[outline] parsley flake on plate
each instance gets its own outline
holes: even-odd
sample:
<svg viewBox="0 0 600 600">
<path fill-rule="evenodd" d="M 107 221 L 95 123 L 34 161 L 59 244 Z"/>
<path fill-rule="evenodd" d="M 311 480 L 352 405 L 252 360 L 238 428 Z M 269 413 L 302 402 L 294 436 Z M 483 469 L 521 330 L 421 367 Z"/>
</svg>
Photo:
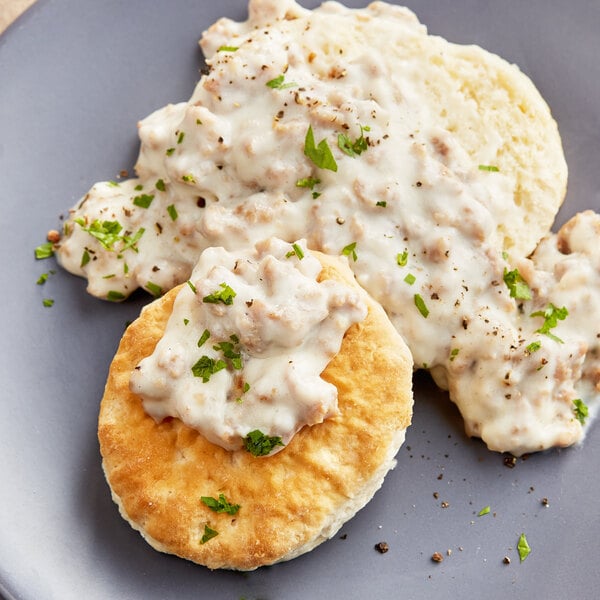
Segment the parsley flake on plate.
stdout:
<svg viewBox="0 0 600 600">
<path fill-rule="evenodd" d="M 517 547 L 521 563 L 523 562 L 531 552 L 531 549 L 524 533 L 523 532 L 520 536 Z"/>
<path fill-rule="evenodd" d="M 215 304 L 220 302 L 226 305 L 232 305 L 234 297 L 236 296 L 236 292 L 228 285 L 224 282 L 220 284 L 221 290 L 217 290 L 211 294 L 208 295 L 203 298 L 203 302 L 207 303 L 211 303 Z"/>
</svg>

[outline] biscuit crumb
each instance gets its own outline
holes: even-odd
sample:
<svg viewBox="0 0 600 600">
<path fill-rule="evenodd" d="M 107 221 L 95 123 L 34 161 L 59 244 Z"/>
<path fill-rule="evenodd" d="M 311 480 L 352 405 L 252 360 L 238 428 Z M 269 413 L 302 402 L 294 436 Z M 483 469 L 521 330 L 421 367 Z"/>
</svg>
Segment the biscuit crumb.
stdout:
<svg viewBox="0 0 600 600">
<path fill-rule="evenodd" d="M 443 555 L 439 552 L 434 552 L 431 557 L 431 560 L 438 563 L 442 562 L 444 559 Z"/>
</svg>

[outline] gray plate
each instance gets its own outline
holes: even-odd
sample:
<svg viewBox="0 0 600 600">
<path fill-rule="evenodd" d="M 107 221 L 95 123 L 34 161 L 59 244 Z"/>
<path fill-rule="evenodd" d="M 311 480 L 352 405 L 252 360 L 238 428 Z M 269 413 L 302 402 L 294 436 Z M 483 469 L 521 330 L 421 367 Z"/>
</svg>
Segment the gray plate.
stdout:
<svg viewBox="0 0 600 600">
<path fill-rule="evenodd" d="M 593 428 L 582 447 L 532 456 L 509 469 L 479 442 L 466 439 L 456 409 L 422 376 L 416 380 L 416 414 L 396 467 L 372 502 L 333 539 L 297 560 L 246 574 L 212 571 L 154 551 L 118 516 L 102 476 L 95 431 L 97 411 L 108 366 L 126 322 L 135 316 L 146 299 L 141 295 L 120 306 L 108 305 L 84 294 L 84 282 L 59 271 L 43 286 L 35 285 L 40 273 L 56 267 L 52 261 L 34 261 L 33 251 L 66 210 L 97 180 L 114 178 L 122 168 L 131 168 L 137 151 L 136 120 L 170 101 L 186 100 L 194 87 L 202 61 L 196 42 L 202 30 L 220 15 L 243 19 L 246 11 L 243 0 L 129 0 L 42 0 L 0 39 L 0 202 L 4 249 L 1 264 L 3 357 L 1 361 L 0 478 L 0 590 L 8 599 L 218 599 L 419 598 L 596 598 L 600 583 L 597 555 L 600 536 L 599 499 L 600 427 Z M 457 42 L 477 43 L 517 63 L 535 81 L 552 108 L 561 128 L 571 173 L 569 192 L 560 220 L 583 208 L 600 208 L 598 179 L 600 140 L 600 5 L 597 0 L 546 1 L 406 0 L 431 30 Z M 520 565 L 515 544 L 525 531 L 533 553 Z M 373 550 L 380 540 L 390 544 L 386 555 Z M 429 559 L 435 550 L 446 556 L 439 565 Z M 489 504 L 493 514 L 477 518 L 478 511 Z M 41 306 L 45 296 L 56 300 L 52 309 Z"/>
</svg>

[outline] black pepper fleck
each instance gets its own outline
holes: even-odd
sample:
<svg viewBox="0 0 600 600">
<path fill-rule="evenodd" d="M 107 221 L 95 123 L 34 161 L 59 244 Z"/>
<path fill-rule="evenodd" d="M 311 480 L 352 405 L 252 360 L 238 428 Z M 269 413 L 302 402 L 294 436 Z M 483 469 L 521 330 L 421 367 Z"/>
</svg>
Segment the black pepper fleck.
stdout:
<svg viewBox="0 0 600 600">
<path fill-rule="evenodd" d="M 382 542 L 378 542 L 374 547 L 379 553 L 383 554 L 389 551 L 389 546 L 387 542 L 383 541 Z"/>
</svg>

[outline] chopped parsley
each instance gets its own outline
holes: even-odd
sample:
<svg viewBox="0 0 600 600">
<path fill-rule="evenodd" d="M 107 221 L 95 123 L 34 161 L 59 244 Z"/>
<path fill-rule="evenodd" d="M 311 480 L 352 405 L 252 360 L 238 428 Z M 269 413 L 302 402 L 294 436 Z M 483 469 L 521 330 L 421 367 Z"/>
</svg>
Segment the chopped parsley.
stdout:
<svg viewBox="0 0 600 600">
<path fill-rule="evenodd" d="M 140 228 L 134 236 L 125 235 L 121 235 L 122 225 L 117 221 L 101 221 L 96 219 L 86 228 L 85 223 L 81 217 L 74 220 L 85 231 L 98 240 L 103 247 L 110 251 L 115 251 L 114 245 L 118 242 L 123 242 L 121 252 L 130 249 L 138 251 L 135 245 L 139 240 L 146 229 Z"/>
<path fill-rule="evenodd" d="M 480 517 L 490 513 L 491 509 L 490 506 L 486 506 L 479 511 L 478 516 Z"/>
<path fill-rule="evenodd" d="M 531 552 L 531 549 L 524 533 L 522 533 L 519 538 L 517 547 L 520 559 L 520 562 L 523 562 Z"/>
<path fill-rule="evenodd" d="M 139 207 L 147 209 L 151 204 L 154 198 L 154 194 L 141 194 L 133 198 L 133 204 Z"/>
<path fill-rule="evenodd" d="M 354 158 L 368 149 L 368 144 L 364 134 L 365 131 L 370 131 L 370 127 L 366 126 L 360 126 L 361 130 L 360 138 L 359 136 L 353 143 L 347 135 L 342 133 L 338 135 L 338 147 L 347 155 Z"/>
<path fill-rule="evenodd" d="M 185 136 L 185 132 L 181 131 L 178 136 L 177 143 L 177 144 L 181 144 L 184 140 Z"/>
<path fill-rule="evenodd" d="M 42 302 L 44 307 L 52 307 L 54 304 L 54 299 L 49 298 L 45 298 Z"/>
<path fill-rule="evenodd" d="M 162 296 L 163 292 L 163 291 L 162 287 L 150 281 L 148 281 L 146 285 L 146 287 L 150 293 L 156 297 Z"/>
<path fill-rule="evenodd" d="M 230 337 L 230 342 L 226 341 L 222 341 L 212 347 L 216 351 L 221 351 L 224 357 L 230 359 L 232 366 L 235 370 L 241 370 L 243 366 L 241 356 L 241 354 L 236 346 L 239 342 L 238 336 L 232 335 Z"/>
<path fill-rule="evenodd" d="M 544 310 L 531 313 L 530 317 L 544 317 L 544 324 L 538 329 L 537 328 L 536 333 L 541 333 L 560 343 L 564 341 L 549 331 L 557 326 L 559 320 L 564 320 L 568 315 L 568 311 L 566 307 L 558 308 L 552 303 L 549 303 L 548 307 Z"/>
<path fill-rule="evenodd" d="M 35 248 L 35 255 L 36 259 L 43 259 L 51 257 L 54 255 L 53 244 L 52 242 L 47 242 L 42 244 Z"/>
<path fill-rule="evenodd" d="M 299 187 L 308 188 L 312 190 L 314 186 L 322 182 L 319 178 L 309 177 L 308 178 L 304 178 L 296 180 L 296 186 Z"/>
<path fill-rule="evenodd" d="M 192 372 L 195 377 L 201 377 L 204 384 L 209 381 L 211 376 L 221 370 L 226 368 L 226 363 L 220 359 L 216 360 L 208 356 L 204 355 L 191 367 Z"/>
<path fill-rule="evenodd" d="M 212 510 L 217 513 L 226 513 L 230 515 L 235 515 L 240 508 L 240 504 L 231 504 L 221 492 L 218 498 L 203 496 L 201 498 L 202 503 Z"/>
<path fill-rule="evenodd" d="M 207 542 L 218 535 L 217 531 L 211 528 L 206 524 L 205 523 L 204 532 L 204 533 L 201 539 L 201 544 L 203 544 Z"/>
<path fill-rule="evenodd" d="M 296 87 L 298 84 L 294 82 L 290 82 L 286 83 L 284 82 L 285 78 L 283 74 L 282 74 L 277 77 L 267 82 L 266 86 L 273 89 L 281 89 L 279 90 L 287 89 L 292 87 Z"/>
<path fill-rule="evenodd" d="M 197 293 L 197 289 L 193 283 L 192 284 L 191 280 L 187 280 L 187 283 L 190 288 L 195 295 Z"/>
<path fill-rule="evenodd" d="M 217 52 L 234 52 L 236 51 L 240 48 L 236 46 L 225 45 L 221 45 L 217 50 Z"/>
<path fill-rule="evenodd" d="M 208 295 L 203 298 L 203 302 L 207 303 L 211 303 L 215 304 L 220 302 L 226 305 L 233 305 L 233 299 L 236 295 L 236 292 L 229 286 L 224 282 L 220 284 L 221 290 L 217 290 L 211 294 Z"/>
<path fill-rule="evenodd" d="M 167 212 L 172 221 L 173 221 L 177 220 L 178 216 L 178 214 L 176 208 L 174 204 L 170 204 L 172 205 L 167 206 Z"/>
<path fill-rule="evenodd" d="M 196 183 L 196 181 L 193 175 L 191 174 L 186 174 L 182 176 L 182 180 L 187 183 Z"/>
<path fill-rule="evenodd" d="M 161 178 L 162 179 L 158 179 L 155 184 L 156 189 L 157 189 L 162 192 L 165 192 L 166 188 L 166 185 L 163 179 Z"/>
<path fill-rule="evenodd" d="M 282 438 L 278 436 L 268 436 L 264 434 L 259 430 L 253 430 L 247 434 L 247 435 L 243 440 L 245 449 L 253 455 L 256 456 L 265 456 L 271 453 L 274 447 L 279 446 L 285 446 L 282 442 Z"/>
<path fill-rule="evenodd" d="M 293 243 L 292 246 L 292 250 L 287 253 L 286 254 L 286 258 L 289 258 L 295 255 L 301 261 L 304 257 L 304 253 L 302 249 L 297 243 Z"/>
<path fill-rule="evenodd" d="M 49 277 L 51 275 L 55 274 L 55 270 L 50 270 L 49 272 L 43 273 L 40 275 L 36 282 L 37 285 L 41 285 L 45 284 Z"/>
<path fill-rule="evenodd" d="M 210 333 L 208 329 L 205 329 L 198 341 L 197 346 L 200 347 L 209 339 L 211 334 Z"/>
<path fill-rule="evenodd" d="M 119 291 L 111 290 L 107 293 L 107 300 L 108 300 L 112 302 L 117 302 L 122 300 L 125 299 L 125 295 Z"/>
<path fill-rule="evenodd" d="M 139 184 L 134 187 L 134 190 L 139 191 L 143 190 L 143 185 L 141 184 Z"/>
<path fill-rule="evenodd" d="M 409 285 L 413 285 L 416 281 L 416 277 L 411 273 L 408 273 L 404 278 L 404 282 L 405 282 Z"/>
<path fill-rule="evenodd" d="M 542 345 L 540 341 L 533 341 L 535 342 L 531 342 L 527 347 L 526 345 L 525 351 L 527 354 L 531 354 L 537 351 L 541 348 L 541 344 Z"/>
<path fill-rule="evenodd" d="M 353 242 L 342 249 L 342 255 L 347 256 L 351 256 L 354 262 L 356 262 L 358 257 L 357 258 L 356 247 L 357 243 Z"/>
<path fill-rule="evenodd" d="M 577 419 L 581 425 L 585 425 L 585 421 L 589 414 L 589 410 L 587 405 L 580 399 L 576 399 L 572 401 L 574 406 L 573 410 Z"/>
<path fill-rule="evenodd" d="M 517 269 L 509 271 L 506 267 L 504 270 L 503 279 L 510 292 L 510 297 L 522 300 L 530 300 L 532 297 L 531 291 L 527 283 L 522 277 Z"/>
<path fill-rule="evenodd" d="M 166 153 L 167 156 L 171 156 L 175 152 L 175 148 L 173 147 L 171 147 L 167 149 L 165 153 Z"/>
<path fill-rule="evenodd" d="M 91 259 L 88 249 L 84 249 L 81 260 L 80 265 L 80 267 L 83 267 L 89 263 Z"/>
<path fill-rule="evenodd" d="M 429 310 L 420 294 L 415 294 L 414 297 L 414 303 L 417 308 L 421 314 L 424 318 L 427 318 L 429 314 Z"/>
<path fill-rule="evenodd" d="M 387 207 L 387 202 L 385 201 L 378 201 L 377 203 L 376 201 L 376 206 L 381 207 Z"/>
<path fill-rule="evenodd" d="M 497 166 L 491 165 L 487 165 L 479 164 L 478 169 L 482 171 L 493 172 L 499 172 L 499 168 Z"/>
<path fill-rule="evenodd" d="M 336 172 L 338 168 L 334 157 L 326 139 L 321 140 L 318 145 L 315 145 L 314 132 L 313 134 L 312 126 L 309 126 L 305 139 L 304 154 L 318 167 L 322 169 L 327 169 Z"/>
<path fill-rule="evenodd" d="M 407 249 L 405 249 L 402 253 L 398 253 L 396 257 L 396 261 L 399 267 L 400 266 L 406 266 L 408 259 L 409 254 Z"/>
<path fill-rule="evenodd" d="M 460 349 L 459 348 L 455 348 L 451 350 L 449 359 L 451 362 L 455 360 L 455 359 L 458 355 L 460 351 Z"/>
<path fill-rule="evenodd" d="M 119 187 L 120 184 L 117 182 L 113 180 L 108 180 L 110 181 L 106 182 L 108 186 L 113 187 Z"/>
</svg>

